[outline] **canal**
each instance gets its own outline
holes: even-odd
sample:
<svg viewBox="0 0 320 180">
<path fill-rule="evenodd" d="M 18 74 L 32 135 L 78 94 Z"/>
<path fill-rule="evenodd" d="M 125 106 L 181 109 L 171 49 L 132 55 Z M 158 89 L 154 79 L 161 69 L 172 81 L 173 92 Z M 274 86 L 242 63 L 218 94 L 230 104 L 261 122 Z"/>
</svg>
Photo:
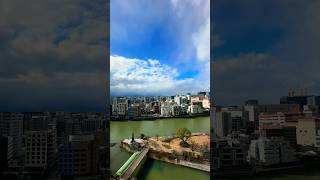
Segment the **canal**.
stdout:
<svg viewBox="0 0 320 180">
<path fill-rule="evenodd" d="M 195 118 L 176 118 L 164 119 L 145 121 L 114 121 L 110 122 L 110 135 L 111 143 L 115 143 L 117 144 L 111 147 L 111 157 L 110 155 L 111 162 L 110 166 L 112 174 L 113 173 L 118 170 L 125 161 L 130 157 L 129 153 L 119 147 L 119 142 L 123 139 L 127 138 L 131 138 L 133 132 L 136 138 L 141 136 L 141 132 L 147 136 L 153 136 L 174 135 L 178 129 L 183 127 L 187 128 L 192 132 L 205 132 L 209 133 L 210 123 L 209 117 L 197 117 Z M 160 180 L 167 179 L 202 180 L 206 180 L 210 179 L 209 173 L 204 172 L 197 170 L 170 164 L 163 162 L 155 160 L 148 159 L 145 164 L 143 168 L 138 175 L 138 180 Z"/>
</svg>

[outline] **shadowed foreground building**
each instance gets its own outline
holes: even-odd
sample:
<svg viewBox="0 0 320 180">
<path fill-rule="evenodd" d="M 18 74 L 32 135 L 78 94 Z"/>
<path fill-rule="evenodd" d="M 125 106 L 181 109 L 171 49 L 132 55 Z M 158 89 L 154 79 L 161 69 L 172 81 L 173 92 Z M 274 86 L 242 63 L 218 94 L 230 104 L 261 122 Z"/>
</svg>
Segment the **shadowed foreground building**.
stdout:
<svg viewBox="0 0 320 180">
<path fill-rule="evenodd" d="M 0 150 L 0 158 L 2 179 L 36 179 L 59 178 L 68 176 L 74 179 L 80 177 L 85 179 L 84 175 L 90 175 L 85 178 L 107 179 L 108 166 L 107 166 L 109 159 L 107 158 L 109 153 L 108 138 L 108 128 L 105 113 L 90 113 L 48 112 L 7 113 L 0 113 L 0 141 L 1 145 Z"/>
<path fill-rule="evenodd" d="M 54 174 L 55 173 L 56 157 L 56 140 L 54 131 L 50 130 L 46 131 L 28 131 L 25 135 L 25 160 L 24 167 L 36 172 L 38 172 L 41 174 L 46 172 L 44 171 L 49 171 Z"/>
<path fill-rule="evenodd" d="M 104 131 L 98 131 L 95 135 L 91 134 L 73 135 L 69 136 L 68 143 L 60 144 L 58 148 L 58 170 L 59 175 L 63 177 L 74 176 L 79 176 L 92 175 L 105 174 L 107 167 L 107 156 L 108 150 L 106 144 L 107 143 Z"/>
</svg>

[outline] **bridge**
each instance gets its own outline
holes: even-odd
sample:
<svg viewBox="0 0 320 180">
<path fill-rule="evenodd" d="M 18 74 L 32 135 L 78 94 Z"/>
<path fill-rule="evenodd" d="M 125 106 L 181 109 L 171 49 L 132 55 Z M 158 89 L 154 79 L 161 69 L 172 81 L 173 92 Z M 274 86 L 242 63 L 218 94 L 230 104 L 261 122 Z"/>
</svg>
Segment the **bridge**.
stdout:
<svg viewBox="0 0 320 180">
<path fill-rule="evenodd" d="M 132 175 L 136 169 L 137 169 L 141 162 L 143 162 L 144 159 L 149 151 L 149 147 L 145 147 L 142 151 L 135 152 L 116 173 L 120 178 L 118 179 L 123 180 L 128 180 Z"/>
</svg>

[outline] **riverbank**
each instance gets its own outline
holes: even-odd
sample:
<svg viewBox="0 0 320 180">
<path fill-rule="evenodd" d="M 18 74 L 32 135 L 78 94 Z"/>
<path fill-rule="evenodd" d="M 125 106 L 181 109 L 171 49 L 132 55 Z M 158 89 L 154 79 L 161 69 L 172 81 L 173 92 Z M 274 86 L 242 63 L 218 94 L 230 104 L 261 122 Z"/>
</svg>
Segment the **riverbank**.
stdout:
<svg viewBox="0 0 320 180">
<path fill-rule="evenodd" d="M 186 115 L 182 115 L 169 117 L 157 116 L 146 116 L 131 118 L 121 118 L 111 117 L 110 121 L 141 121 L 151 121 L 163 119 L 167 119 L 178 118 L 176 119 L 183 118 L 191 118 L 204 117 L 208 117 L 210 116 L 210 112 L 206 112 L 206 113 Z"/>
<path fill-rule="evenodd" d="M 152 153 L 150 153 L 149 155 L 148 153 L 148 158 L 161 161 L 172 164 L 186 167 L 202 171 L 209 173 L 210 173 L 210 164 L 204 164 L 192 162 L 181 160 L 178 159 L 172 160 L 166 157 L 157 157 L 157 155 Z"/>
<path fill-rule="evenodd" d="M 204 133 L 193 133 L 187 141 L 191 146 L 187 148 L 185 147 L 181 147 L 180 144 L 181 140 L 179 138 L 170 136 L 156 137 L 149 138 L 146 140 L 139 139 L 135 139 L 134 144 L 130 139 L 126 139 L 122 141 L 120 146 L 131 153 L 137 150 L 137 148 L 142 148 L 149 147 L 150 149 L 146 157 L 156 160 L 162 161 L 168 163 L 186 167 L 210 173 L 209 150 L 209 135 Z"/>
</svg>

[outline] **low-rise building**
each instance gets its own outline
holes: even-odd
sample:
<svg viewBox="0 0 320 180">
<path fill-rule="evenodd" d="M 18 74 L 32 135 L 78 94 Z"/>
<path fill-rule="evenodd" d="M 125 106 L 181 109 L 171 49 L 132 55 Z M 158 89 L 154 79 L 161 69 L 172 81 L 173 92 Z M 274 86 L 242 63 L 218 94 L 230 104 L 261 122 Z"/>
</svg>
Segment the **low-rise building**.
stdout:
<svg viewBox="0 0 320 180">
<path fill-rule="evenodd" d="M 297 162 L 296 154 L 295 150 L 291 147 L 289 141 L 287 141 L 280 137 L 272 137 L 270 138 L 260 137 L 256 140 L 251 141 L 248 153 L 248 160 L 249 160 L 251 164 L 255 164 L 264 166 L 277 165 L 275 164 L 290 163 Z"/>
<path fill-rule="evenodd" d="M 246 166 L 247 165 L 246 156 L 246 151 L 247 147 L 243 144 L 242 145 L 239 141 L 233 140 L 232 141 L 225 139 L 219 139 L 214 142 L 215 146 L 212 149 L 214 168 L 217 169 L 230 169 L 231 167 L 235 168 L 236 167 Z"/>
<path fill-rule="evenodd" d="M 128 110 L 128 103 L 117 103 L 116 108 L 116 113 L 118 117 L 126 118 L 125 117 L 127 116 Z"/>
<path fill-rule="evenodd" d="M 161 116 L 164 117 L 170 117 L 171 115 L 172 110 L 171 109 L 171 105 L 168 103 L 165 103 L 161 104 Z"/>
<path fill-rule="evenodd" d="M 181 115 L 185 115 L 188 114 L 188 106 L 186 105 L 182 105 L 180 109 L 180 113 Z"/>
<path fill-rule="evenodd" d="M 179 116 L 181 111 L 181 107 L 178 105 L 175 105 L 171 106 L 171 115 L 174 116 Z"/>
<path fill-rule="evenodd" d="M 203 109 L 202 106 L 201 106 L 197 104 L 191 104 L 188 108 L 188 113 L 191 114 L 199 114 L 203 113 Z"/>
<path fill-rule="evenodd" d="M 311 116 L 309 117 L 304 117 L 299 119 L 296 131 L 297 137 L 297 144 L 304 146 L 310 146 L 318 148 L 320 148 L 320 119 L 319 117 Z"/>
<path fill-rule="evenodd" d="M 262 126 L 283 126 L 285 122 L 285 114 L 281 112 L 277 112 L 277 113 L 268 114 L 264 113 L 261 113 L 259 116 L 259 127 L 262 128 L 264 127 Z"/>
</svg>

